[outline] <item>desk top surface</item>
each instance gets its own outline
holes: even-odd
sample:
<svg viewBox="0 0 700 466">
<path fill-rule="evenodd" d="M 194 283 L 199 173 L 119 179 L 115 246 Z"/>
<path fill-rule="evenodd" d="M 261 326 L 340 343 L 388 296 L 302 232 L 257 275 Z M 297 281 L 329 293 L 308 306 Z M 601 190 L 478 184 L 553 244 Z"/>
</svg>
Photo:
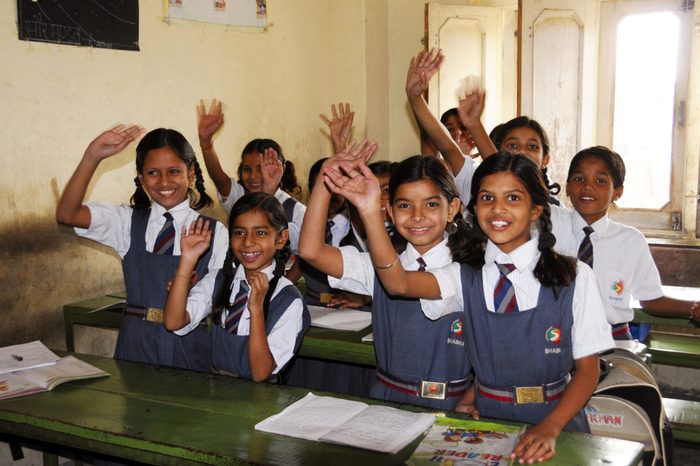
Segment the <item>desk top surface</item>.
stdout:
<svg viewBox="0 0 700 466">
<path fill-rule="evenodd" d="M 268 384 L 259 384 L 227 377 L 152 366 L 85 355 L 78 355 L 84 360 L 109 372 L 109 378 L 68 382 L 47 393 L 0 402 L 0 432 L 148 463 L 178 463 L 189 462 L 216 464 L 275 464 L 332 465 L 355 464 L 372 465 L 401 464 L 409 457 L 419 439 L 395 456 L 254 431 L 254 425 L 304 396 L 307 390 Z M 591 435 L 563 433 L 558 440 L 556 457 L 546 464 L 613 464 L 617 465 L 636 464 L 641 451 L 641 444 Z M 406 410 L 424 411 L 419 408 L 400 406 Z"/>
</svg>

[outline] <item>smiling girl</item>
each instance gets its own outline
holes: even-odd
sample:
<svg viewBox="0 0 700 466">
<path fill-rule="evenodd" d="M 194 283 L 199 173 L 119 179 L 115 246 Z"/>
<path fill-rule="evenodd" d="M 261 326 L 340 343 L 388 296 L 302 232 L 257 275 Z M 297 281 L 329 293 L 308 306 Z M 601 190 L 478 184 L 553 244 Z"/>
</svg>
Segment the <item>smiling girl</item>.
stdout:
<svg viewBox="0 0 700 466">
<path fill-rule="evenodd" d="M 308 311 L 297 288 L 283 276 L 285 263 L 289 255 L 287 218 L 281 204 L 274 196 L 264 193 L 249 193 L 240 198 L 232 208 L 229 220 L 230 246 L 222 273 L 223 290 L 215 305 L 212 347 L 212 364 L 215 371 L 250 379 L 257 382 L 267 380 L 283 369 L 300 346 L 303 336 L 310 323 Z M 165 327 L 176 329 L 188 324 L 188 317 L 184 305 L 187 294 L 187 280 L 200 256 L 206 251 L 211 240 L 211 232 L 207 223 L 200 220 L 186 231 L 183 227 L 182 244 L 182 255 L 166 305 Z"/>
<path fill-rule="evenodd" d="M 377 379 L 371 391 L 371 397 L 429 407 L 451 410 L 468 387 L 469 366 L 465 358 L 461 318 L 455 315 L 432 321 L 423 316 L 418 300 L 397 298 L 388 294 L 377 279 L 368 253 L 359 251 L 353 246 L 336 247 L 323 243 L 325 216 L 332 195 L 323 182 L 327 176 L 318 177 L 310 196 L 300 242 L 300 255 L 315 267 L 328 275 L 330 286 L 365 295 L 372 295 L 372 322 L 377 365 Z M 385 245 L 392 258 L 375 270 L 389 268 L 399 261 L 409 270 L 433 269 L 449 264 L 463 249 L 465 226 L 461 217 L 461 205 L 452 176 L 442 161 L 430 156 L 413 156 L 399 163 L 392 173 L 389 184 L 389 213 L 395 226 L 394 243 Z M 324 163 L 324 172 L 337 169 L 341 162 L 352 167 L 369 158 L 376 149 L 376 145 L 365 142 L 331 158 Z M 377 183 L 377 197 L 372 200 L 381 227 L 387 237 L 381 209 L 381 191 Z"/>
<path fill-rule="evenodd" d="M 121 257 L 127 296 L 124 313 L 115 351 L 115 358 L 205 371 L 209 369 L 211 356 L 209 339 L 204 318 L 211 312 L 212 298 L 217 273 L 223 264 L 226 248 L 226 231 L 224 226 L 212 219 L 207 220 L 215 224 L 211 248 L 197 261 L 192 273 L 187 277 L 188 289 L 185 305 L 189 323 L 172 334 L 162 324 L 168 283 L 172 278 L 179 261 L 181 229 L 195 222 L 201 216 L 196 210 L 211 204 L 211 200 L 205 191 L 202 175 L 193 150 L 182 134 L 172 129 L 159 128 L 146 134 L 136 147 L 136 189 L 129 205 L 115 206 L 83 201 L 89 182 L 101 161 L 119 152 L 140 135 L 142 129 L 137 126 L 127 127 L 120 125 L 101 134 L 89 144 L 82 159 L 63 192 L 56 210 L 56 218 L 59 223 L 73 226 L 77 234 L 113 248 Z"/>
<path fill-rule="evenodd" d="M 546 460 L 554 455 L 556 438 L 562 430 L 589 431 L 583 409 L 598 381 L 598 353 L 613 346 L 594 278 L 589 268 L 551 250 L 554 243 L 549 216 L 548 193 L 538 167 L 526 156 L 501 152 L 487 158 L 475 172 L 468 211 L 476 217 L 466 255 L 461 261 L 427 273 L 408 272 L 395 260 L 377 208 L 378 188 L 369 171 L 362 167 L 362 174 L 349 170 L 346 176 L 331 172 L 330 187 L 358 207 L 367 228 L 372 262 L 385 265 L 376 269 L 387 294 L 419 298 L 424 314 L 431 318 L 443 319 L 454 311 L 463 316 L 466 351 L 476 376 L 473 395 L 460 404 L 459 411 L 534 424 L 521 437 L 510 457 L 530 462 Z"/>
</svg>

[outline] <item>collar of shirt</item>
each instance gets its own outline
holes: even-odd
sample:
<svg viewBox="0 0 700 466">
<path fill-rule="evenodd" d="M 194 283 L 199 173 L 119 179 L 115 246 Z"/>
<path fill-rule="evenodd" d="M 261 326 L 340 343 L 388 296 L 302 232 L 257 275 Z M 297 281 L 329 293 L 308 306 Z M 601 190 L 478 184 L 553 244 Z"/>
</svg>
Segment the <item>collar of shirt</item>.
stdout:
<svg viewBox="0 0 700 466">
<path fill-rule="evenodd" d="M 510 263 L 514 264 L 518 273 L 521 273 L 533 270 L 539 258 L 538 243 L 538 237 L 534 236 L 531 239 L 508 254 L 503 252 L 493 243 L 488 240 L 484 258 L 485 262 L 484 267 L 490 267 L 497 269 L 496 263 Z"/>
<path fill-rule="evenodd" d="M 279 188 L 275 191 L 274 196 L 280 203 L 284 203 L 285 201 L 291 197 L 291 196 L 280 188 Z"/>
<path fill-rule="evenodd" d="M 421 256 L 426 264 L 426 269 L 433 269 L 443 267 L 453 262 L 450 249 L 447 245 L 448 235 L 444 232 L 443 240 L 428 251 L 424 255 L 419 254 L 413 245 L 408 242 L 406 249 L 401 255 L 401 262 L 404 268 L 409 271 L 415 271 L 420 267 L 416 260 Z"/>
<path fill-rule="evenodd" d="M 597 239 L 604 237 L 607 230 L 610 224 L 610 220 L 607 213 L 602 217 L 591 225 L 590 226 L 595 230 L 591 235 L 592 238 Z M 578 212 L 574 211 L 572 218 L 572 226 L 575 236 L 579 243 L 585 236 L 585 234 L 582 229 L 589 224 L 582 218 Z"/>
<path fill-rule="evenodd" d="M 231 285 L 231 294 L 229 300 L 229 304 L 231 304 L 233 299 L 237 293 L 240 287 L 240 282 L 246 279 L 245 270 L 244 266 L 238 266 L 234 275 L 234 278 Z M 275 261 L 273 260 L 270 266 L 263 269 L 262 272 L 266 274 L 268 278 L 268 280 L 272 280 L 273 274 L 275 267 Z"/>
<path fill-rule="evenodd" d="M 169 210 L 156 203 L 151 203 L 151 217 L 162 227 L 166 220 L 163 215 L 167 210 L 173 217 L 174 225 L 181 226 L 186 223 L 187 218 L 190 212 L 189 202 L 189 198 L 186 198 L 185 200 L 176 206 Z"/>
<path fill-rule="evenodd" d="M 333 245 L 337 246 L 342 238 L 346 235 L 350 228 L 350 222 L 348 218 L 347 210 L 344 209 L 331 218 L 333 225 L 331 229 L 333 240 Z"/>
</svg>

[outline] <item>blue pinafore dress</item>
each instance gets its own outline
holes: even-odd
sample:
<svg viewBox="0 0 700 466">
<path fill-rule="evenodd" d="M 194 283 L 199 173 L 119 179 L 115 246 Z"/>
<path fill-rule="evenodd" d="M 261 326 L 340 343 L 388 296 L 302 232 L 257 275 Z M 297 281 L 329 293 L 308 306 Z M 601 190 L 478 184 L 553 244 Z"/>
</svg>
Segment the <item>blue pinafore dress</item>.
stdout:
<svg viewBox="0 0 700 466">
<path fill-rule="evenodd" d="M 375 281 L 372 312 L 372 319 L 374 342 L 378 371 L 397 381 L 403 380 L 419 385 L 421 381 L 445 382 L 462 381 L 468 378 L 471 367 L 465 353 L 463 333 L 462 314 L 456 313 L 444 316 L 436 320 L 430 320 L 422 312 L 419 300 L 389 297 L 377 277 Z M 442 400 L 416 396 L 388 386 L 379 376 L 370 393 L 373 398 L 386 400 L 445 410 L 453 410 L 463 394 L 463 390 L 456 396 L 447 396 Z M 461 384 L 468 390 L 468 382 Z"/>
<path fill-rule="evenodd" d="M 508 314 L 488 311 L 484 297 L 482 272 L 462 263 L 461 274 L 465 306 L 464 316 L 465 341 L 468 356 L 477 377 L 475 405 L 482 416 L 537 424 L 553 410 L 560 399 L 539 403 L 516 404 L 487 398 L 479 389 L 479 382 L 494 387 L 528 387 L 550 384 L 569 376 L 574 368 L 571 331 L 573 323 L 572 304 L 575 282 L 567 287 L 559 287 L 557 300 L 551 288 L 541 286 L 536 308 Z M 590 432 L 587 420 L 582 409 L 564 428 L 569 431 Z"/>
<path fill-rule="evenodd" d="M 149 321 L 124 313 L 117 341 L 114 357 L 119 359 L 209 372 L 211 360 L 211 338 L 204 321 L 187 335 L 180 336 L 168 331 L 162 323 Z M 148 307 L 163 309 L 168 295 L 167 284 L 176 270 L 180 257 L 172 255 L 159 255 L 146 251 L 145 235 L 150 209 L 133 209 L 132 216 L 130 247 L 122 262 L 127 298 L 126 306 L 141 308 Z M 210 248 L 199 260 L 195 269 L 200 279 L 206 275 L 212 252 Z M 217 220 L 208 219 L 213 226 Z M 212 237 L 217 229 L 212 227 Z"/>
<path fill-rule="evenodd" d="M 253 379 L 249 363 L 249 354 L 248 347 L 249 335 L 234 335 L 227 331 L 220 322 L 213 326 L 212 337 L 212 364 L 214 371 L 222 370 L 242 378 Z M 268 334 L 295 299 L 302 299 L 301 294 L 297 288 L 291 284 L 284 287 L 270 302 L 265 324 L 266 332 Z M 310 325 L 310 316 L 308 310 L 304 304 L 302 316 L 302 328 L 295 341 L 294 352 L 295 354 L 301 345 L 304 334 Z"/>
</svg>

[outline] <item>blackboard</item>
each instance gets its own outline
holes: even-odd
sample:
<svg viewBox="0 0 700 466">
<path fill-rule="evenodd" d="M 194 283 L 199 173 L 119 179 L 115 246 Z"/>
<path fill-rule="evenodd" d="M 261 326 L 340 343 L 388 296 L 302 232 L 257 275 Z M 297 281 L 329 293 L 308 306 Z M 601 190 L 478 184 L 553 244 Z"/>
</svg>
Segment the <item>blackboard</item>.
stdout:
<svg viewBox="0 0 700 466">
<path fill-rule="evenodd" d="M 18 32 L 20 40 L 36 41 L 70 45 L 138 51 L 139 47 L 138 38 L 139 34 L 138 23 L 139 15 L 138 0 L 17 0 L 18 20 Z"/>
</svg>

